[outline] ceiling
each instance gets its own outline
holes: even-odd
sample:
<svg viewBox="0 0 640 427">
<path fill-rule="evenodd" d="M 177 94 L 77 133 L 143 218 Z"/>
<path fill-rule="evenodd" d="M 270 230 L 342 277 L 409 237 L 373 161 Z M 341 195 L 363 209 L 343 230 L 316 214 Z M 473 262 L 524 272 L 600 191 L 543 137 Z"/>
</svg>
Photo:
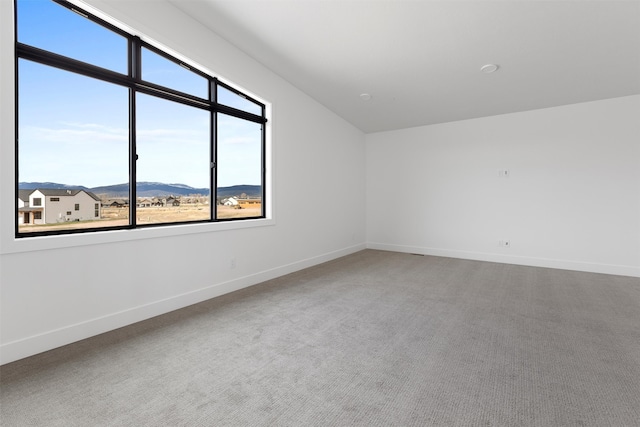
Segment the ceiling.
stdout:
<svg viewBox="0 0 640 427">
<path fill-rule="evenodd" d="M 388 0 L 170 0 L 174 5 L 363 131 L 369 133 L 549 107 L 640 93 L 640 1 L 535 0 L 468 1 Z M 491 74 L 482 73 L 479 68 L 488 63 L 499 64 L 499 70 Z M 363 92 L 371 95 L 369 102 L 361 99 Z"/>
</svg>

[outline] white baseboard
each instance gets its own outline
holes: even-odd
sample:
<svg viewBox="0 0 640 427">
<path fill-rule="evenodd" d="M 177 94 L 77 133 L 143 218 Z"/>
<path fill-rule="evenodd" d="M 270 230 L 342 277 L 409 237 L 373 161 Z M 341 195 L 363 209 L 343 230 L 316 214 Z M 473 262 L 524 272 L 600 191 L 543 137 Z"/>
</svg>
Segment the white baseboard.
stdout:
<svg viewBox="0 0 640 427">
<path fill-rule="evenodd" d="M 160 315 L 197 303 L 238 290 L 300 270 L 354 253 L 366 248 L 364 244 L 359 244 L 263 271 L 206 287 L 194 291 L 111 314 L 22 339 L 6 343 L 0 346 L 0 365 L 8 363 L 81 340 Z"/>
<path fill-rule="evenodd" d="M 636 266 L 603 264 L 564 260 L 560 260 L 499 254 L 433 248 L 368 242 L 366 246 L 369 249 L 375 249 L 396 252 L 409 253 L 465 259 L 511 264 L 569 270 L 626 276 L 636 277 L 640 277 L 640 267 Z"/>
</svg>

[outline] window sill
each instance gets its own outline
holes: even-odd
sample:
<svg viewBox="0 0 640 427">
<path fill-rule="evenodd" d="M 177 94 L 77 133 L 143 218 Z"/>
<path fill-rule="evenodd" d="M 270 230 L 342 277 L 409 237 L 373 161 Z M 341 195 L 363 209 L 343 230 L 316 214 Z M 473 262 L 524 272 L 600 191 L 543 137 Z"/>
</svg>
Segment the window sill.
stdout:
<svg viewBox="0 0 640 427">
<path fill-rule="evenodd" d="M 79 234 L 58 235 L 8 239 L 2 243 L 0 254 L 19 253 L 103 244 L 149 239 L 196 234 L 269 226 L 275 225 L 275 220 L 271 218 L 262 218 L 249 220 L 224 222 L 175 225 L 162 226 L 150 228 L 143 228 L 128 230 L 119 230 L 95 232 L 90 232 Z"/>
</svg>

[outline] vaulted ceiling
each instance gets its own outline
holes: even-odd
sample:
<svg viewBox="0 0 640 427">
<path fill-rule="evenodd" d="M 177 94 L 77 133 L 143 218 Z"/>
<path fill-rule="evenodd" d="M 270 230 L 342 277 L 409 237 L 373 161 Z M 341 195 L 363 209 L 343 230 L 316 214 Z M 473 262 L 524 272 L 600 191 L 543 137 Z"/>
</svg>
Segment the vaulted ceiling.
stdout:
<svg viewBox="0 0 640 427">
<path fill-rule="evenodd" d="M 170 0 L 174 5 L 363 131 L 375 132 L 528 110 L 636 94 L 640 94 L 640 1 L 535 0 L 470 1 L 386 0 Z M 480 71 L 481 66 L 491 63 L 499 65 L 498 71 L 488 74 Z M 361 94 L 369 94 L 371 98 L 365 102 Z"/>
</svg>

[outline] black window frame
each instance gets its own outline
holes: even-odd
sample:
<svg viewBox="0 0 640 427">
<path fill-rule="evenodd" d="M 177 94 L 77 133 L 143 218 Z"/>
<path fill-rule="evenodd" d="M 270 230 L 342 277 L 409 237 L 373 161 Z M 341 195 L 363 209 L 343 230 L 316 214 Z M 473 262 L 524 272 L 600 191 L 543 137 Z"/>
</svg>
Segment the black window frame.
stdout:
<svg viewBox="0 0 640 427">
<path fill-rule="evenodd" d="M 136 201 L 136 162 L 138 158 L 136 151 L 136 112 L 135 99 L 138 92 L 208 111 L 211 117 L 209 134 L 210 144 L 209 205 L 209 219 L 190 221 L 170 222 L 147 224 L 137 224 L 136 202 L 129 202 L 129 225 L 63 230 L 19 232 L 18 212 L 19 208 L 16 203 L 15 237 L 20 238 L 53 235 L 103 232 L 126 229 L 133 229 L 204 223 L 235 222 L 266 218 L 267 204 L 266 125 L 268 121 L 266 114 L 266 104 L 190 64 L 175 57 L 144 40 L 139 36 L 127 32 L 72 3 L 62 0 L 50 0 L 87 19 L 118 34 L 127 40 L 127 50 L 128 74 L 124 74 L 19 42 L 18 37 L 18 0 L 14 0 L 15 80 L 15 150 L 15 195 L 19 190 L 19 107 L 19 60 L 26 60 L 128 88 L 129 94 L 129 201 Z M 216 183 L 217 167 L 217 113 L 224 114 L 261 125 L 261 215 L 255 216 L 232 218 L 217 218 L 218 187 Z M 145 48 L 207 79 L 209 83 L 209 99 L 202 98 L 161 85 L 142 80 L 141 48 Z M 261 116 L 243 110 L 217 103 L 217 87 L 222 87 L 261 107 Z"/>
</svg>

